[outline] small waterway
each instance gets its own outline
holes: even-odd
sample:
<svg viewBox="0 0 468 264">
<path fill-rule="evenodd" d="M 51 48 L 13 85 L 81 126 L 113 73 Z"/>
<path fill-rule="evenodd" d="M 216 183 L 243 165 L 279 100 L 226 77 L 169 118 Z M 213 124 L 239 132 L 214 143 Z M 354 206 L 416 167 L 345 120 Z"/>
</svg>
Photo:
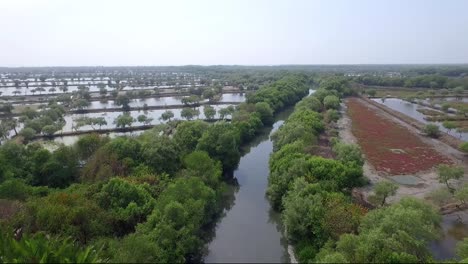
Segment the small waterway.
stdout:
<svg viewBox="0 0 468 264">
<path fill-rule="evenodd" d="M 241 158 L 238 169 L 234 171 L 234 177 L 238 185 L 233 186 L 233 206 L 224 211 L 224 216 L 217 225 L 215 229 L 215 236 L 208 247 L 208 252 L 204 259 L 206 263 L 220 263 L 224 262 L 247 263 L 270 263 L 289 262 L 286 239 L 284 238 L 279 214 L 272 209 L 265 195 L 268 182 L 269 169 L 268 164 L 269 158 L 273 148 L 269 135 L 280 127 L 292 111 L 291 109 L 280 114 L 272 129 L 268 129 L 259 136 L 247 147 L 246 154 Z"/>
<path fill-rule="evenodd" d="M 388 98 L 384 100 L 376 98 L 372 100 L 380 104 L 382 104 L 392 109 L 404 114 L 417 120 L 425 124 L 432 123 L 438 125 L 441 131 L 447 134 L 448 130 L 444 128 L 441 122 L 430 122 L 424 119 L 427 116 L 417 111 L 417 109 L 432 109 L 427 107 L 421 106 L 417 104 L 408 102 L 400 99 L 394 98 Z M 452 130 L 450 133 L 455 137 L 460 139 L 464 141 L 468 141 L 468 133 L 458 133 Z"/>
<path fill-rule="evenodd" d="M 456 247 L 457 243 L 461 241 L 466 237 L 468 237 L 468 212 L 466 211 L 444 215 L 441 224 L 441 235 L 440 239 L 431 243 L 429 248 L 433 255 L 435 260 L 441 261 L 455 258 L 456 254 Z"/>
</svg>

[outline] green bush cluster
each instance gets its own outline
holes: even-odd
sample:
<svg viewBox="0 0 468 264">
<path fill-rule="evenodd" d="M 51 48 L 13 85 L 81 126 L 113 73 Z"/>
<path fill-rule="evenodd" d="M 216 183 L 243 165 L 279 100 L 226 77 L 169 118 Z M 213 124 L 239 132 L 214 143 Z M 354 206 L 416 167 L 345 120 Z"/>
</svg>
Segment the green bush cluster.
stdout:
<svg viewBox="0 0 468 264">
<path fill-rule="evenodd" d="M 26 235 L 18 239 L 0 232 L 0 250 L 1 254 L 0 259 L 0 263 L 104 263 L 108 261 L 99 257 L 100 250 L 90 246 L 83 247 L 69 238 L 50 238 L 43 234 L 37 234 L 33 236 Z"/>
<path fill-rule="evenodd" d="M 294 245 L 296 254 L 300 262 L 337 263 L 428 262 L 432 261 L 427 244 L 437 238 L 437 228 L 441 219 L 434 208 L 417 199 L 406 198 L 390 206 L 386 206 L 386 198 L 396 193 L 397 186 L 389 181 L 376 184 L 375 193 L 371 198 L 379 208 L 371 211 L 352 202 L 350 192 L 352 188 L 365 184 L 362 167 L 364 163 L 360 148 L 356 145 L 344 143 L 335 138 L 330 140 L 335 159 L 328 159 L 316 156 L 310 151 L 321 133 L 330 127 L 326 124 L 337 119 L 331 111 L 336 111 L 331 103 L 324 104 L 324 100 L 338 101 L 329 98 L 342 95 L 344 90 L 338 91 L 329 87 L 339 87 L 336 81 L 324 80 L 315 95 L 298 102 L 295 111 L 279 130 L 272 137 L 275 147 L 270 159 L 270 175 L 267 193 L 275 209 L 280 210 L 287 233 L 287 240 Z M 463 251 L 464 244 L 459 249 Z M 467 255 L 461 253 L 462 258 Z"/>
<path fill-rule="evenodd" d="M 362 185 L 364 181 L 362 167 L 363 161 L 359 147 L 338 142 L 333 142 L 333 151 L 338 158 L 328 159 L 313 155 L 318 138 L 328 127 L 327 123 L 338 119 L 339 112 L 329 112 L 340 108 L 340 98 L 346 89 L 346 83 L 339 79 L 330 78 L 321 81 L 319 89 L 315 93 L 296 104 L 295 110 L 285 122 L 272 136 L 274 151 L 270 159 L 270 174 L 267 194 L 274 208 L 281 211 L 284 224 L 287 228 L 287 239 L 296 246 L 297 255 L 301 262 L 313 261 L 322 246 L 331 238 L 338 239 L 341 234 L 357 232 L 360 221 L 365 211 L 358 206 L 353 204 L 348 194 L 353 187 Z"/>
<path fill-rule="evenodd" d="M 288 75 L 278 81 L 262 86 L 256 94 L 249 95 L 250 100 L 229 111 L 232 116 L 232 122 L 221 121 L 211 124 L 200 121 L 187 121 L 169 122 L 149 130 L 137 137 L 119 137 L 112 139 L 93 134 L 83 136 L 72 146 L 61 146 L 52 152 L 36 144 L 24 145 L 9 141 L 0 147 L 0 199 L 22 201 L 17 213 L 0 220 L 5 224 L 5 232 L 20 229 L 28 236 L 26 241 L 36 241 L 30 235 L 45 233 L 52 239 L 77 246 L 75 256 L 60 255 L 44 259 L 52 261 L 68 258 L 74 261 L 91 260 L 85 256 L 81 257 L 81 249 L 89 253 L 90 245 L 102 250 L 91 256 L 114 262 L 198 262 L 207 236 L 204 230 L 213 223 L 221 212 L 226 186 L 221 175 L 236 168 L 240 158 L 240 146 L 254 137 L 265 126 L 274 123 L 274 113 L 295 103 L 309 91 L 309 81 L 304 75 Z M 308 110 L 304 115 L 297 115 L 295 119 L 313 122 L 321 118 Z"/>
<path fill-rule="evenodd" d="M 63 116 L 65 113 L 65 108 L 61 105 L 51 103 L 47 108 L 40 111 L 35 111 L 28 107 L 21 114 L 19 118 L 19 122 L 24 123 L 24 127 L 18 134 L 22 136 L 26 142 L 30 141 L 33 137 L 40 134 L 46 135 L 51 135 L 60 130 L 65 125 L 65 121 Z"/>
<path fill-rule="evenodd" d="M 428 244 L 438 238 L 438 227 L 441 221 L 441 217 L 436 210 L 429 205 L 418 199 L 408 197 L 403 199 L 398 203 L 371 211 L 362 219 L 358 229 L 358 233 L 350 233 L 344 234 L 336 241 L 329 240 L 316 256 L 315 261 L 322 262 L 363 263 L 413 263 L 420 262 L 425 263 L 433 261 L 428 248 Z"/>
<path fill-rule="evenodd" d="M 65 187 L 77 180 L 79 175 L 78 166 L 78 159 L 75 152 L 71 147 L 63 146 L 60 147 L 52 153 L 37 144 L 31 144 L 27 146 L 17 143 L 13 141 L 9 141 L 0 147 L 0 185 L 4 181 L 10 179 L 22 179 L 25 183 L 34 186 Z"/>
</svg>

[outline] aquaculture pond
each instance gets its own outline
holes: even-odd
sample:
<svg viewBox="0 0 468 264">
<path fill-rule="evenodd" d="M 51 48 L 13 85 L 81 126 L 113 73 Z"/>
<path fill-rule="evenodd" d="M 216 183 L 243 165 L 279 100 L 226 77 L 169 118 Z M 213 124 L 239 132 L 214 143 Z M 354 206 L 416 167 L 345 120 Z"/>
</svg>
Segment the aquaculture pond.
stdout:
<svg viewBox="0 0 468 264">
<path fill-rule="evenodd" d="M 183 96 L 179 97 L 167 97 L 147 98 L 133 99 L 129 104 L 130 107 L 142 107 L 146 104 L 148 106 L 165 106 L 178 105 L 182 105 L 182 99 L 188 96 Z M 234 94 L 228 93 L 222 95 L 218 102 L 240 103 L 245 101 L 245 95 L 241 93 L 236 93 Z M 92 101 L 90 105 L 85 109 L 97 109 L 114 108 L 118 108 L 122 106 L 115 105 L 113 100 L 109 100 L 105 101 Z M 209 100 L 205 100 L 201 102 L 206 102 Z"/>
<path fill-rule="evenodd" d="M 107 124 L 100 127 L 82 126 L 77 130 L 86 130 L 115 128 L 117 126 L 112 122 L 120 115 L 124 112 L 99 112 L 97 113 L 75 114 L 67 114 L 64 118 L 66 122 L 65 126 L 60 130 L 63 132 L 70 132 L 75 129 L 72 129 L 76 122 L 73 121 L 81 117 L 102 117 L 106 120 Z M 137 111 L 138 110 L 128 112 L 132 117 L 136 119 L 140 115 L 144 114 L 149 118 L 153 118 L 150 124 L 154 125 L 159 124 L 162 122 L 159 118 L 167 110 L 163 109 L 157 109 L 159 110 Z M 184 119 L 181 114 L 183 108 L 177 108 L 175 109 L 170 109 L 174 115 L 173 119 L 178 119 L 182 120 Z M 194 117 L 194 119 L 206 119 L 206 118 L 203 112 L 205 106 L 196 107 L 199 111 L 199 115 Z M 218 111 L 222 108 L 228 107 L 230 105 L 213 105 L 213 108 Z M 144 124 L 137 121 L 131 125 L 135 126 Z M 217 113 L 214 118 L 220 118 L 219 113 Z M 230 119 L 230 116 L 225 117 Z"/>
<path fill-rule="evenodd" d="M 15 87 L 0 87 L 0 91 L 2 96 L 16 96 L 37 95 L 60 94 L 65 93 L 69 93 L 77 91 L 80 85 L 67 85 L 65 90 L 63 90 L 63 86 L 58 85 L 56 86 L 49 86 L 27 87 L 23 86 Z M 138 90 L 151 90 L 156 89 L 179 88 L 200 87 L 204 87 L 200 85 L 161 85 L 159 86 L 126 86 L 121 89 L 125 91 Z M 101 88 L 96 85 L 92 84 L 82 84 L 87 87 L 88 87 L 90 92 L 99 92 Z M 115 90 L 115 87 L 109 87 L 107 84 L 103 87 L 109 92 Z M 34 91 L 35 89 L 43 87 L 45 91 Z"/>
<path fill-rule="evenodd" d="M 72 145 L 77 142 L 80 137 L 80 135 L 72 135 L 74 136 L 69 136 L 57 137 L 53 139 L 53 142 L 58 143 L 62 143 L 69 146 Z M 135 130 L 137 131 L 125 132 L 112 132 L 107 134 L 110 138 L 114 138 L 120 136 L 137 136 L 146 131 L 144 130 Z M 46 142 L 51 142 L 48 140 L 42 140 L 45 146 L 50 145 Z"/>
<path fill-rule="evenodd" d="M 371 99 L 380 104 L 382 104 L 392 109 L 402 113 L 415 119 L 425 124 L 429 123 L 433 123 L 439 126 L 439 129 L 447 134 L 448 130 L 444 128 L 441 122 L 430 122 L 424 119 L 427 116 L 417 111 L 417 109 L 429 109 L 431 108 L 421 106 L 417 104 L 405 101 L 401 99 L 393 98 L 388 98 L 384 100 L 377 98 Z M 459 133 L 453 131 L 449 132 L 454 136 L 464 141 L 468 141 L 468 133 L 464 132 L 465 133 Z"/>
<path fill-rule="evenodd" d="M 102 111 L 89 113 L 77 114 L 66 114 L 64 117 L 66 123 L 64 127 L 55 133 L 71 132 L 80 130 L 81 131 L 116 128 L 114 122 L 117 117 L 123 113 L 122 111 L 106 111 L 106 109 L 110 109 L 121 108 L 121 106 L 116 105 L 113 100 L 108 100 L 106 101 L 92 101 L 86 109 L 102 109 Z M 134 99 L 129 103 L 129 107 L 143 107 L 145 104 L 149 106 L 165 106 L 169 107 L 182 105 L 182 97 L 160 97 L 158 98 Z M 178 119 L 182 120 L 185 119 L 181 116 L 182 108 L 177 108 L 150 110 L 145 111 L 141 110 L 129 111 L 130 115 L 136 119 L 140 115 L 144 114 L 149 118 L 154 119 L 148 124 L 155 125 L 161 123 L 160 117 L 167 109 L 174 113 L 173 119 Z M 246 98 L 244 93 L 226 93 L 221 95 L 219 102 L 224 104 L 212 105 L 214 109 L 218 112 L 220 109 L 229 107 L 245 101 Z M 103 117 L 107 123 L 107 124 L 100 127 L 98 126 L 84 126 L 77 128 L 75 126 L 77 122 L 74 121 L 82 117 Z M 68 145 L 77 141 L 77 136 L 66 136 L 54 140 Z M 200 114 L 193 119 L 206 119 L 204 112 L 204 105 L 195 108 L 199 110 Z M 44 104 L 37 103 L 35 104 L 28 104 L 36 109 Z M 8 139 L 15 135 L 14 129 L 8 132 Z M 15 130 L 19 131 L 23 128 L 23 123 L 19 123 Z M 132 125 L 134 126 L 145 125 L 135 120 L 135 121 Z M 17 107 L 23 108 L 26 106 L 17 104 L 14 106 Z M 220 118 L 221 116 L 217 113 L 214 118 Z M 225 118 L 232 118 L 228 114 Z M 18 119 L 18 117 L 13 118 Z"/>
</svg>

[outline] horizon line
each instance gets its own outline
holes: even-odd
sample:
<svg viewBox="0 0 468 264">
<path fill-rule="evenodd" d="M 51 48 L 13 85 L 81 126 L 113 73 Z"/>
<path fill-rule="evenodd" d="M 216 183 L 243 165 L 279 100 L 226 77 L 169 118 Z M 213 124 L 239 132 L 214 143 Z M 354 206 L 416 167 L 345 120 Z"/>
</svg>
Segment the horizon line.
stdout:
<svg viewBox="0 0 468 264">
<path fill-rule="evenodd" d="M 97 67 L 101 68 L 110 67 L 188 67 L 192 66 L 199 67 L 213 67 L 220 66 L 227 67 L 231 66 L 252 67 L 270 67 L 293 66 L 468 66 L 468 61 L 463 63 L 345 63 L 335 64 L 331 63 L 313 64 L 185 64 L 149 65 L 70 65 L 66 66 L 62 65 L 55 65 L 33 66 L 0 66 L 1 69 L 8 68 L 69 68 L 78 67 L 87 68 Z"/>
</svg>

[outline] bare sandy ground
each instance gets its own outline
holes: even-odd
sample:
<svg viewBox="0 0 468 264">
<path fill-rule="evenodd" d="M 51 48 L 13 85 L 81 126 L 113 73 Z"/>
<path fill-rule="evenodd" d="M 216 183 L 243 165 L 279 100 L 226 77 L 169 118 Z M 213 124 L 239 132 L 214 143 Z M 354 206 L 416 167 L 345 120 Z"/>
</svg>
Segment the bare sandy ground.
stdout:
<svg viewBox="0 0 468 264">
<path fill-rule="evenodd" d="M 468 182 L 468 165 L 467 158 L 459 151 L 437 140 L 429 138 L 423 135 L 415 128 L 371 105 L 367 104 L 370 107 L 375 110 L 378 114 L 387 119 L 402 125 L 408 129 L 412 133 L 416 134 L 424 142 L 433 147 L 434 149 L 452 159 L 455 164 L 465 166 L 465 174 L 463 179 L 452 183 L 454 186 L 458 186 L 467 182 Z M 389 202 L 397 201 L 405 196 L 412 196 L 420 198 L 424 198 L 429 193 L 434 190 L 446 186 L 438 181 L 436 169 L 430 169 L 432 170 L 422 172 L 412 175 L 419 179 L 419 182 L 415 185 L 411 185 L 399 184 L 399 188 L 396 195 L 390 198 Z M 364 172 L 364 176 L 370 180 L 370 185 L 356 189 L 366 197 L 371 194 L 374 186 L 377 182 L 384 180 L 391 180 L 392 175 L 385 175 L 385 173 L 377 172 L 373 166 L 366 160 L 363 168 Z M 339 134 L 341 140 L 347 143 L 353 143 L 357 144 L 357 140 L 352 133 L 351 130 L 352 121 L 347 114 L 347 108 L 345 104 L 342 104 L 342 116 L 338 122 Z"/>
</svg>

